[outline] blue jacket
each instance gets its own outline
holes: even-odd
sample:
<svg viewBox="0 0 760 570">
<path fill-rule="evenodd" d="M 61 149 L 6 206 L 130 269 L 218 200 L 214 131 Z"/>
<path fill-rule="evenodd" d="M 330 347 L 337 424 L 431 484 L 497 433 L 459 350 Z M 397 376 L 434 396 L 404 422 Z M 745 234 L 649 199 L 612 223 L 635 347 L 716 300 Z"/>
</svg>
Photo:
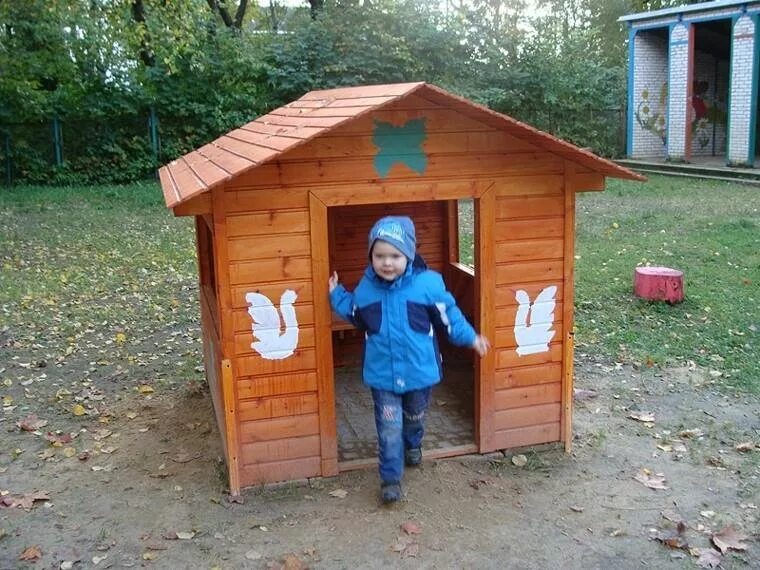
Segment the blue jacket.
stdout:
<svg viewBox="0 0 760 570">
<path fill-rule="evenodd" d="M 434 329 L 444 331 L 452 343 L 461 346 L 472 346 L 477 334 L 457 306 L 453 297 L 446 289 L 440 274 L 428 268 L 418 255 L 413 263 L 409 263 L 404 274 L 393 282 L 386 281 L 377 276 L 370 265 L 352 295 L 340 284 L 330 293 L 333 311 L 365 333 L 363 380 L 370 387 L 400 393 L 430 387 L 442 379 L 442 360 Z"/>
</svg>

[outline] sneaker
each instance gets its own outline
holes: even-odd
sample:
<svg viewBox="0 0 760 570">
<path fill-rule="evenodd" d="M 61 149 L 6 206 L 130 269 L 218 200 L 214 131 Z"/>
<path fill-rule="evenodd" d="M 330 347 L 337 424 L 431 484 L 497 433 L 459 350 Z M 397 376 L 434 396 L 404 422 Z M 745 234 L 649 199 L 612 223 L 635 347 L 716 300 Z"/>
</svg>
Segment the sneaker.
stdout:
<svg viewBox="0 0 760 570">
<path fill-rule="evenodd" d="M 387 504 L 399 501 L 401 498 L 401 487 L 399 483 L 383 483 L 381 486 L 381 491 L 382 503 Z"/>
<path fill-rule="evenodd" d="M 422 461 L 422 453 L 421 448 L 413 448 L 405 450 L 405 462 L 406 466 L 413 467 L 419 466 Z"/>
</svg>

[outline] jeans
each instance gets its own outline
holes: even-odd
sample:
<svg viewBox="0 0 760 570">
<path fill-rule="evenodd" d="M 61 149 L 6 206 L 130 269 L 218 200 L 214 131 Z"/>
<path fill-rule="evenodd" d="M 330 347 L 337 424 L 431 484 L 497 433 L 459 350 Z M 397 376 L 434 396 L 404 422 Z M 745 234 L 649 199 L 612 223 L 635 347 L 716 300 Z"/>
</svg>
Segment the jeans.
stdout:
<svg viewBox="0 0 760 570">
<path fill-rule="evenodd" d="M 432 388 L 411 391 L 403 394 L 396 394 L 390 391 L 372 389 L 376 427 L 378 436 L 379 473 L 382 483 L 397 483 L 401 481 L 404 465 L 404 450 L 409 449 L 420 448 L 424 433 L 424 416 L 429 405 Z"/>
</svg>

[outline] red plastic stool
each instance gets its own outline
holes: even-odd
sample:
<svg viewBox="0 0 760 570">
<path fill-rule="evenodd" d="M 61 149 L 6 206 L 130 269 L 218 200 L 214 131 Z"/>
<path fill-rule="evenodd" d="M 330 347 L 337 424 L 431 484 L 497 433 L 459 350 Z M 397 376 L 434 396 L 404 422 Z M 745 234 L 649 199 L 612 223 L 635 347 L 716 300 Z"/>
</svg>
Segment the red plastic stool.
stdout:
<svg viewBox="0 0 760 570">
<path fill-rule="evenodd" d="M 634 294 L 641 298 L 656 301 L 665 301 L 671 304 L 681 303 L 684 298 L 684 292 L 683 271 L 665 267 L 636 267 L 634 277 Z"/>
</svg>

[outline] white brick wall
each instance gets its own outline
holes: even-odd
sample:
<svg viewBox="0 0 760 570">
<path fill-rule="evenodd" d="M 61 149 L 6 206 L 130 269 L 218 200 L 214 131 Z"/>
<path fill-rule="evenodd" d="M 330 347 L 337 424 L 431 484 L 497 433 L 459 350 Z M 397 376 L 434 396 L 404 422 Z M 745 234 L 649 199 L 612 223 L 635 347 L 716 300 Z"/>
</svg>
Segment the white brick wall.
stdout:
<svg viewBox="0 0 760 570">
<path fill-rule="evenodd" d="M 677 24 L 671 29 L 670 40 L 670 55 L 669 70 L 667 146 L 668 158 L 682 161 L 685 157 L 686 133 L 689 101 L 687 101 L 687 95 L 689 42 L 689 29 L 687 25 Z"/>
<path fill-rule="evenodd" d="M 666 96 L 667 82 L 667 43 L 665 39 L 651 32 L 637 32 L 634 42 L 634 61 L 629 63 L 633 66 L 633 105 L 631 110 L 634 114 L 632 125 L 632 145 L 631 158 L 664 157 L 665 147 L 663 139 L 666 127 L 667 100 Z"/>
<path fill-rule="evenodd" d="M 745 14 L 734 23 L 732 38 L 732 67 L 730 81 L 730 98 L 728 155 L 727 159 L 730 164 L 749 164 L 755 157 L 749 157 L 750 131 L 751 127 L 750 122 L 752 106 L 757 104 L 752 98 L 753 65 L 754 49 L 756 38 L 754 21 Z"/>
</svg>

